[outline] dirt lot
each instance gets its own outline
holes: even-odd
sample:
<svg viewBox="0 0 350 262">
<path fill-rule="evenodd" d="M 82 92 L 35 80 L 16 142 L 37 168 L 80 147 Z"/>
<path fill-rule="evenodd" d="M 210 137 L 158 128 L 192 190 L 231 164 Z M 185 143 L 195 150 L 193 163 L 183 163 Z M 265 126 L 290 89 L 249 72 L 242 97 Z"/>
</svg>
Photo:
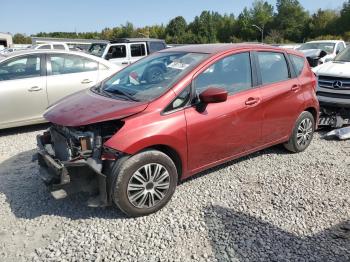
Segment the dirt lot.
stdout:
<svg viewBox="0 0 350 262">
<path fill-rule="evenodd" d="M 181 184 L 178 188 L 172 200 L 163 210 L 150 216 L 134 219 L 127 218 L 116 208 L 94 209 L 83 206 L 87 196 L 79 195 L 58 201 L 52 199 L 48 191 L 38 177 L 38 165 L 30 161 L 35 151 L 35 135 L 45 129 L 46 125 L 9 130 L 0 132 L 0 261 L 185 261 L 189 260 L 212 261 L 350 261 L 350 141 L 325 141 L 318 132 L 308 150 L 300 154 L 290 154 L 280 147 L 274 147 L 205 172 Z"/>
</svg>

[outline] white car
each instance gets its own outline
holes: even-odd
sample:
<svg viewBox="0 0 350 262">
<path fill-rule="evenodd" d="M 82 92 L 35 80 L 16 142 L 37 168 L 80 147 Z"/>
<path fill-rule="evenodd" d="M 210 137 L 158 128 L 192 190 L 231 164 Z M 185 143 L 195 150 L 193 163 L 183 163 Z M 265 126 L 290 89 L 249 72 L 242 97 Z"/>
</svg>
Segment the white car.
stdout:
<svg viewBox="0 0 350 262">
<path fill-rule="evenodd" d="M 48 107 L 64 97 L 68 95 L 84 89 L 93 87 L 106 78 L 117 72 L 119 68 L 115 65 L 101 58 L 80 52 L 47 50 L 27 50 L 0 55 L 0 129 L 44 122 L 43 113 Z"/>
<path fill-rule="evenodd" d="M 34 45 L 29 48 L 37 50 L 39 49 L 43 49 L 58 50 L 63 50 L 68 51 L 70 50 L 67 44 L 66 43 L 54 42 L 49 42 L 51 43 L 38 44 Z"/>
<path fill-rule="evenodd" d="M 350 124 L 350 46 L 334 58 L 334 60 L 318 66 L 312 69 L 318 78 L 317 96 L 320 103 L 321 109 L 320 125 L 329 125 L 335 127 L 340 127 L 346 124 Z"/>
<path fill-rule="evenodd" d="M 337 54 L 344 50 L 346 46 L 345 42 L 341 40 L 321 40 L 317 41 L 313 41 L 307 42 L 303 44 L 299 47 L 296 49 L 302 52 L 306 55 L 310 50 L 322 50 L 326 52 L 327 54 L 323 57 L 319 59 L 320 63 L 320 64 L 333 60 Z"/>
</svg>

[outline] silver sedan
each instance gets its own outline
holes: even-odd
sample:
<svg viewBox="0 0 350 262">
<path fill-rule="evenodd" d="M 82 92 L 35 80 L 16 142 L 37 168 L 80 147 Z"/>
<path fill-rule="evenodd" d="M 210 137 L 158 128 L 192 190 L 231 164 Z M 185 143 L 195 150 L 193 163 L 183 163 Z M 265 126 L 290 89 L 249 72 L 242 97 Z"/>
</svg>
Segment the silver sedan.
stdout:
<svg viewBox="0 0 350 262">
<path fill-rule="evenodd" d="M 0 129 L 44 122 L 45 121 L 42 116 L 46 108 L 68 95 L 83 89 L 92 87 L 102 80 L 118 71 L 119 67 L 103 59 L 83 53 L 79 52 L 39 50 L 28 50 L 24 51 L 15 52 L 0 56 Z"/>
</svg>

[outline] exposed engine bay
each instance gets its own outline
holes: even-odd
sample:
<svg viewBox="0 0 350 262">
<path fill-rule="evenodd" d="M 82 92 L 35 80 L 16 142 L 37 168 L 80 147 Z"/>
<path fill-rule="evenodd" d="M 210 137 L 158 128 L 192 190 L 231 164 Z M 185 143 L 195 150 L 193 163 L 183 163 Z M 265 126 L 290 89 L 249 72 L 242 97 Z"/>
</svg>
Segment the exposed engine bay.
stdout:
<svg viewBox="0 0 350 262">
<path fill-rule="evenodd" d="M 98 197 L 93 200 L 90 206 L 104 206 L 108 204 L 108 192 L 104 167 L 103 162 L 104 158 L 103 155 L 112 155 L 115 153 L 111 149 L 103 148 L 103 143 L 113 136 L 124 124 L 120 121 L 110 121 L 79 127 L 66 127 L 54 124 L 42 135 L 37 137 L 39 149 L 38 159 L 41 166 L 48 167 L 53 171 L 51 175 L 45 171 L 43 178 L 46 184 L 51 188 L 53 196 L 57 199 L 63 198 L 72 193 L 83 191 L 97 193 Z M 72 183 L 74 179 L 78 180 L 79 177 L 79 181 Z"/>
</svg>

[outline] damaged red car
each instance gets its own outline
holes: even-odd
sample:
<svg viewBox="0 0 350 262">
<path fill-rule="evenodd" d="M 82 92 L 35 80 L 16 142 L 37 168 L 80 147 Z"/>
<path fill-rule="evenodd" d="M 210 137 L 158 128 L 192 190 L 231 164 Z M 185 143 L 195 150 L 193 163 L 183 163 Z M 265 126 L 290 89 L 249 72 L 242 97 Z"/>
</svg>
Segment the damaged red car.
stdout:
<svg viewBox="0 0 350 262">
<path fill-rule="evenodd" d="M 291 152 L 301 152 L 309 146 L 318 122 L 319 106 L 316 96 L 316 79 L 303 55 L 293 50 L 284 50 L 270 46 L 254 44 L 215 44 L 183 46 L 160 51 L 129 66 L 93 88 L 70 95 L 47 110 L 44 117 L 53 124 L 46 132 L 37 138 L 39 150 L 38 161 L 45 171 L 41 173 L 45 181 L 50 187 L 54 197 L 61 198 L 78 191 L 90 191 L 91 197 L 88 201 L 89 206 L 106 206 L 115 204 L 129 216 L 147 215 L 164 207 L 172 196 L 179 182 L 201 171 L 228 161 L 277 144 L 283 144 Z"/>
</svg>

